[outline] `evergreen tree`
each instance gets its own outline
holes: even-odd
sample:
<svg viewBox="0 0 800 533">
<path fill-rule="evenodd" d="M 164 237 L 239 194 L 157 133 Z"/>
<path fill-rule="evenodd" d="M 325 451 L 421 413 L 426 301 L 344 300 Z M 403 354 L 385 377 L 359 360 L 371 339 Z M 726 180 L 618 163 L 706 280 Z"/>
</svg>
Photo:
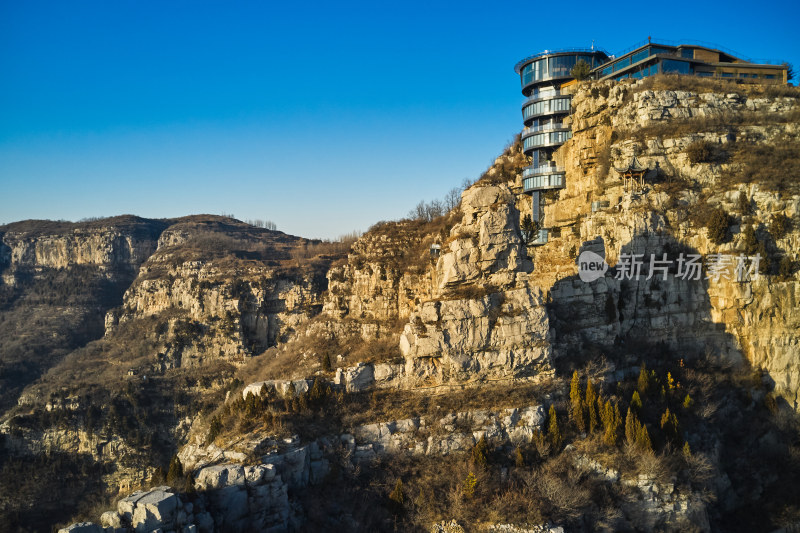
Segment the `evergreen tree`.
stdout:
<svg viewBox="0 0 800 533">
<path fill-rule="evenodd" d="M 321 367 L 324 372 L 331 372 L 332 370 L 332 366 L 330 361 L 330 357 L 326 354 L 321 355 Z"/>
<path fill-rule="evenodd" d="M 635 414 L 632 411 L 630 407 L 627 412 L 625 423 L 625 430 L 626 442 L 631 445 L 635 444 L 638 431 L 638 421 Z"/>
<path fill-rule="evenodd" d="M 580 58 L 575 64 L 570 71 L 570 75 L 574 78 L 579 81 L 586 79 L 590 76 L 591 68 L 588 62 Z"/>
<path fill-rule="evenodd" d="M 648 391 L 650 387 L 650 376 L 646 368 L 645 362 L 641 366 L 640 373 L 637 384 L 637 390 L 641 396 L 646 396 Z"/>
<path fill-rule="evenodd" d="M 683 405 L 684 409 L 690 409 L 694 403 L 694 402 L 690 395 L 687 393 L 683 401 Z"/>
<path fill-rule="evenodd" d="M 641 398 L 638 391 L 636 389 L 633 393 L 630 404 L 630 406 L 635 412 L 639 412 L 642 407 L 642 403 Z"/>
<path fill-rule="evenodd" d="M 585 398 L 585 405 L 588 412 L 589 430 L 593 434 L 599 425 L 597 407 L 597 393 L 593 383 L 590 378 L 587 383 Z"/>
<path fill-rule="evenodd" d="M 525 465 L 525 460 L 524 455 L 520 447 L 516 447 L 515 449 L 514 456 L 515 466 L 518 468 L 523 468 Z"/>
<path fill-rule="evenodd" d="M 472 461 L 474 465 L 481 466 L 486 466 L 488 462 L 488 445 L 484 434 L 475 445 L 472 449 L 471 454 Z"/>
<path fill-rule="evenodd" d="M 474 495 L 475 489 L 477 485 L 477 479 L 473 472 L 469 472 L 463 484 L 463 493 L 466 498 L 470 498 Z"/>
<path fill-rule="evenodd" d="M 619 439 L 619 433 L 622 422 L 618 405 L 614 404 L 612 407 L 612 401 L 607 401 L 605 407 L 604 425 L 605 429 L 603 439 L 606 444 L 610 446 L 616 446 Z"/>
<path fill-rule="evenodd" d="M 548 439 L 556 452 L 560 447 L 563 439 L 560 430 L 554 405 L 551 404 L 549 411 Z"/>
<path fill-rule="evenodd" d="M 404 502 L 405 497 L 403 492 L 403 488 L 401 479 L 397 479 L 394 489 L 389 493 L 389 499 L 394 502 L 401 507 Z"/>
<path fill-rule="evenodd" d="M 171 459 L 166 477 L 166 480 L 169 485 L 175 486 L 176 482 L 184 475 L 182 463 L 177 455 L 176 455 Z"/>
<path fill-rule="evenodd" d="M 585 432 L 586 430 L 585 410 L 583 400 L 583 396 L 581 392 L 580 382 L 577 370 L 573 374 L 570 387 L 571 417 L 579 432 Z"/>
<path fill-rule="evenodd" d="M 636 440 L 636 444 L 639 449 L 645 452 L 652 452 L 652 442 L 650 438 L 649 433 L 645 425 L 641 424 L 638 428 Z"/>
<path fill-rule="evenodd" d="M 677 439 L 679 432 L 679 426 L 677 418 L 674 413 L 671 413 L 668 407 L 661 417 L 660 424 L 662 430 L 667 438 L 674 441 Z"/>
</svg>

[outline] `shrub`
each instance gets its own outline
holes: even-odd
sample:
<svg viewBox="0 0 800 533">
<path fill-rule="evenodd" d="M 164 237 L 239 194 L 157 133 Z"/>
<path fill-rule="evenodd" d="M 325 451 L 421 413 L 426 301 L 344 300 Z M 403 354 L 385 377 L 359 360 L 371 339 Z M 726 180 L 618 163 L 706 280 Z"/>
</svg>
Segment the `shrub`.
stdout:
<svg viewBox="0 0 800 533">
<path fill-rule="evenodd" d="M 591 70 L 591 66 L 585 61 L 581 59 L 577 61 L 570 71 L 570 75 L 574 78 L 579 81 L 583 80 L 589 77 Z"/>
<path fill-rule="evenodd" d="M 711 162 L 713 154 L 713 144 L 708 141 L 702 140 L 693 142 L 687 146 L 686 153 L 691 164 Z"/>
<path fill-rule="evenodd" d="M 751 255 L 755 253 L 757 249 L 758 245 L 758 241 L 755 234 L 755 231 L 752 225 L 747 225 L 743 231 L 743 237 L 744 253 Z"/>
<path fill-rule="evenodd" d="M 777 214 L 772 217 L 770 225 L 769 231 L 773 238 L 777 240 L 785 236 L 791 227 L 791 220 L 786 216 L 782 214 Z"/>
<path fill-rule="evenodd" d="M 715 244 L 722 244 L 727 238 L 730 221 L 730 216 L 721 207 L 717 207 L 712 212 L 707 222 L 708 238 Z"/>
<path fill-rule="evenodd" d="M 740 192 L 737 202 L 737 209 L 740 213 L 744 214 L 748 214 L 751 209 L 751 201 L 744 192 Z"/>
<path fill-rule="evenodd" d="M 528 245 L 538 237 L 539 225 L 537 221 L 533 221 L 530 215 L 526 214 L 523 218 L 520 224 L 520 228 L 526 245 Z"/>
</svg>

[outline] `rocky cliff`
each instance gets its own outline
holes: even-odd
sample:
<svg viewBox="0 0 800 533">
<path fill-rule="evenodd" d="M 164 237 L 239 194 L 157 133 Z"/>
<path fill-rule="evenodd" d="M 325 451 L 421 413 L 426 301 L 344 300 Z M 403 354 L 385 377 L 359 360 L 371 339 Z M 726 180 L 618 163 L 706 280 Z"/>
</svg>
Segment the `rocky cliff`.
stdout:
<svg viewBox="0 0 800 533">
<path fill-rule="evenodd" d="M 64 228 L 25 236 L 16 228 L 2 227 L 4 278 L 23 292 L 24 270 L 90 267 L 104 273 L 127 269 L 135 272 L 114 304 L 105 307 L 104 336 L 72 352 L 18 397 L 20 405 L 3 415 L 3 449 L 18 458 L 66 452 L 115 469 L 96 476 L 110 488 L 100 523 L 109 531 L 183 531 L 335 529 L 537 530 L 748 531 L 793 526 L 800 518 L 800 505 L 784 488 L 800 482 L 797 411 L 799 390 L 797 246 L 800 242 L 798 94 L 794 89 L 772 89 L 681 78 L 658 77 L 636 82 L 581 83 L 573 96 L 572 137 L 555 155 L 566 170 L 564 189 L 544 193 L 547 245 L 528 244 L 520 227 L 531 201 L 522 191 L 521 169 L 529 163 L 516 141 L 461 196 L 460 204 L 441 218 L 378 223 L 346 249 L 334 249 L 217 217 L 195 217 L 163 223 L 147 242 L 116 234 Z M 578 259 L 590 251 L 606 263 L 594 280 L 583 280 Z M 635 159 L 646 170 L 642 184 L 627 188 L 619 171 Z M 686 276 L 687 258 L 697 258 L 698 276 Z M 79 524 L 68 531 L 100 531 L 97 524 Z"/>
</svg>

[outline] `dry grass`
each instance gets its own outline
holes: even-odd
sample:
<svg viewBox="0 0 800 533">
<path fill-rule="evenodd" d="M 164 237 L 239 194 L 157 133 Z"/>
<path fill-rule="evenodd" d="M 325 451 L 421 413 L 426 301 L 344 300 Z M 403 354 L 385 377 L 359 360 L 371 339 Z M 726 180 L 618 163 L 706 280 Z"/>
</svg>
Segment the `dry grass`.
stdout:
<svg viewBox="0 0 800 533">
<path fill-rule="evenodd" d="M 687 91 L 697 93 L 718 93 L 727 94 L 734 93 L 741 96 L 764 97 L 770 98 L 781 97 L 800 98 L 800 88 L 776 84 L 745 83 L 734 80 L 717 79 L 673 74 L 646 77 L 631 92 L 640 92 L 646 90 L 658 90 Z"/>
<path fill-rule="evenodd" d="M 684 119 L 673 119 L 640 127 L 614 130 L 612 134 L 612 142 L 619 142 L 625 140 L 635 140 L 643 144 L 648 139 L 677 138 L 707 132 L 737 134 L 743 127 L 758 126 L 765 126 L 779 124 L 792 124 L 800 122 L 800 109 L 796 109 L 786 113 L 771 113 L 751 111 L 725 112 L 716 115 L 692 117 Z"/>
<path fill-rule="evenodd" d="M 730 185 L 758 183 L 761 188 L 787 193 L 796 194 L 800 189 L 800 141 L 796 137 L 787 134 L 769 142 L 737 142 L 734 147 L 731 167 L 723 172 L 722 177 L 723 183 Z"/>
</svg>

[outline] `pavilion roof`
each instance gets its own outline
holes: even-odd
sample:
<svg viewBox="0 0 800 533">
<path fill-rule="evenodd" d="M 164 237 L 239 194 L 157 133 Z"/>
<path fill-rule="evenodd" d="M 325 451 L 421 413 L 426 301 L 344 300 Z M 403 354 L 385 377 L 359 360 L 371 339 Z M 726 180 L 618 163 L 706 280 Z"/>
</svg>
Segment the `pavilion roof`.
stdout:
<svg viewBox="0 0 800 533">
<path fill-rule="evenodd" d="M 632 173 L 638 173 L 647 171 L 650 168 L 641 166 L 636 156 L 634 156 L 628 166 L 624 168 L 619 168 L 613 167 L 617 172 L 621 174 Z"/>
</svg>

